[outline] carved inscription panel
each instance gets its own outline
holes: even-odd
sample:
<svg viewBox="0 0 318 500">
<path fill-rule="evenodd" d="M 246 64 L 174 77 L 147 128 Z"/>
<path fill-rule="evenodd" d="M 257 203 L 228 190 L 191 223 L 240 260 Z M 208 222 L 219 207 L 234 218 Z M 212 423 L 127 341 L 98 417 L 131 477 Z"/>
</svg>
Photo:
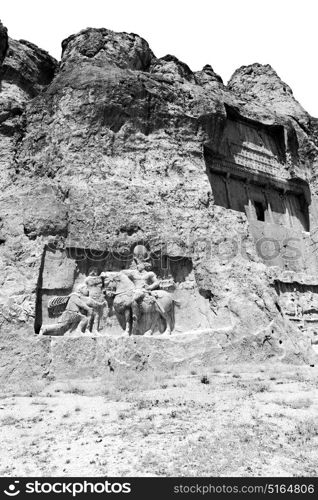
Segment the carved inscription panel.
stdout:
<svg viewBox="0 0 318 500">
<path fill-rule="evenodd" d="M 225 127 L 219 151 L 225 157 L 222 161 L 222 165 L 231 169 L 231 166 L 238 165 L 245 169 L 271 175 L 283 179 L 288 177 L 288 173 L 285 169 L 283 158 L 283 146 L 280 141 L 264 129 L 254 127 L 246 123 L 235 121 L 229 119 Z"/>
</svg>

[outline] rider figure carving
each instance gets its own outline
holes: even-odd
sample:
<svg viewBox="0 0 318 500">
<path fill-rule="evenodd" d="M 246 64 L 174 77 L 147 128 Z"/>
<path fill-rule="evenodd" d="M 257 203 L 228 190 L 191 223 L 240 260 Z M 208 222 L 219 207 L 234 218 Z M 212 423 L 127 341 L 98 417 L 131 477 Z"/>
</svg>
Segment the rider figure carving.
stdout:
<svg viewBox="0 0 318 500">
<path fill-rule="evenodd" d="M 141 305 L 146 296 L 152 301 L 156 301 L 160 310 L 161 308 L 156 300 L 157 294 L 153 291 L 160 288 L 160 282 L 155 273 L 150 270 L 151 265 L 148 261 L 150 257 L 149 257 L 147 249 L 141 245 L 137 245 L 134 250 L 134 262 L 132 268 L 126 271 L 128 276 L 135 285 L 135 289 L 132 304 L 132 308 L 133 318 L 135 322 L 139 319 L 141 311 Z"/>
<path fill-rule="evenodd" d="M 137 264 L 136 269 L 131 269 L 127 271 L 128 276 L 133 282 L 136 288 L 134 295 L 134 301 L 139 303 L 143 300 L 146 295 L 148 295 L 156 297 L 156 294 L 151 292 L 154 290 L 159 289 L 160 283 L 156 275 L 153 271 L 149 271 L 150 264 L 141 262 Z"/>
<path fill-rule="evenodd" d="M 153 271 L 149 269 L 151 266 L 149 262 L 150 258 L 147 249 L 141 245 L 137 245 L 134 250 L 134 261 L 129 269 L 123 270 L 116 272 L 105 271 L 100 275 L 103 277 L 106 290 L 105 294 L 113 294 L 114 299 L 114 309 L 122 327 L 127 335 L 136 334 L 152 335 L 156 329 L 170 336 L 175 324 L 175 315 L 174 310 L 176 305 L 181 305 L 166 291 L 161 289 L 161 282 Z M 114 291 L 109 290 L 111 285 Z"/>
</svg>

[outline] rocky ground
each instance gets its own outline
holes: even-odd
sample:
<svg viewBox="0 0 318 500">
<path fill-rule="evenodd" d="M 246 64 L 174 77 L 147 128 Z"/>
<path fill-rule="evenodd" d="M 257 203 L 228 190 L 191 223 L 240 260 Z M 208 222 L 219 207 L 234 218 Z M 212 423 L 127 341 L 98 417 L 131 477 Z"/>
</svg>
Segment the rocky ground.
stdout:
<svg viewBox="0 0 318 500">
<path fill-rule="evenodd" d="M 318 406 L 317 386 L 318 378 L 318 367 L 296 366 L 274 363 L 259 366 L 244 364 L 216 366 L 212 370 L 173 371 L 168 375 L 159 371 L 134 371 L 110 372 L 108 376 L 93 380 L 52 381 L 48 386 L 43 382 L 9 393 L 2 393 L 0 403 L 1 442 L 0 475 L 44 476 L 48 475 L 79 476 L 109 475 L 114 476 L 180 476 L 184 475 L 213 476 L 317 476 L 317 458 L 318 426 L 316 417 Z"/>
</svg>

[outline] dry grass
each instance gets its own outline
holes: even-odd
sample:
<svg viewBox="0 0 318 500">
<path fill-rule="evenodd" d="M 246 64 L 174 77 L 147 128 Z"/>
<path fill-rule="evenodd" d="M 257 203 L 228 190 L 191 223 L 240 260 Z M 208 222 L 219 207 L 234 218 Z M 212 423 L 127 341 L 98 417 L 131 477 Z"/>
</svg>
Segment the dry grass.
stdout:
<svg viewBox="0 0 318 500">
<path fill-rule="evenodd" d="M 308 398 L 300 397 L 301 398 L 291 399 L 293 400 L 280 399 L 274 400 L 274 403 L 278 405 L 295 409 L 304 409 L 308 408 L 312 405 L 312 401 Z"/>
<path fill-rule="evenodd" d="M 309 418 L 296 423 L 295 427 L 290 432 L 286 433 L 288 443 L 293 445 L 297 445 L 309 447 L 316 449 L 317 445 L 318 431 L 318 423 L 316 418 Z"/>
<path fill-rule="evenodd" d="M 318 372 L 305 368 L 295 368 L 284 365 L 260 367 L 253 365 L 236 365 L 223 370 L 215 367 L 205 371 L 173 372 L 118 370 L 103 379 L 53 382 L 35 397 L 8 397 L 1 400 L 2 410 L 0 436 L 3 452 L 0 458 L 0 475 L 108 475 L 223 476 L 268 475 L 316 475 L 318 455 L 318 425 L 316 421 L 318 398 L 316 391 Z M 201 383 L 204 376 L 209 383 Z"/>
<path fill-rule="evenodd" d="M 16 426 L 22 420 L 10 415 L 8 415 L 0 420 L 1 427 L 2 426 Z"/>
</svg>

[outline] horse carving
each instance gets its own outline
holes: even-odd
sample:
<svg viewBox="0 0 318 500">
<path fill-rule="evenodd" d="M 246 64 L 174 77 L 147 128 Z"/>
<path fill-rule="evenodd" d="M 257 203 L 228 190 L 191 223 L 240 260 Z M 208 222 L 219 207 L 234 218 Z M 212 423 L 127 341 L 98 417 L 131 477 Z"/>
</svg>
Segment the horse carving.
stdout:
<svg viewBox="0 0 318 500">
<path fill-rule="evenodd" d="M 105 290 L 112 290 L 114 311 L 121 326 L 125 331 L 126 335 L 136 334 L 143 335 L 152 335 L 157 329 L 162 334 L 170 335 L 174 328 L 175 324 L 175 306 L 180 304 L 167 292 L 159 289 L 154 289 L 159 283 L 153 272 L 146 272 L 144 267 L 140 264 L 136 270 L 126 270 L 118 272 L 107 272 L 103 273 Z M 148 279 L 151 283 L 147 284 Z"/>
</svg>

